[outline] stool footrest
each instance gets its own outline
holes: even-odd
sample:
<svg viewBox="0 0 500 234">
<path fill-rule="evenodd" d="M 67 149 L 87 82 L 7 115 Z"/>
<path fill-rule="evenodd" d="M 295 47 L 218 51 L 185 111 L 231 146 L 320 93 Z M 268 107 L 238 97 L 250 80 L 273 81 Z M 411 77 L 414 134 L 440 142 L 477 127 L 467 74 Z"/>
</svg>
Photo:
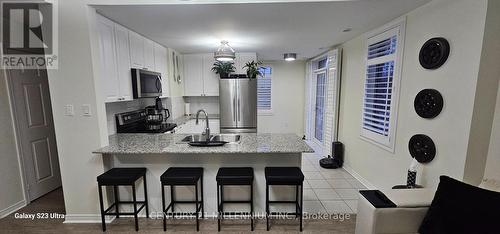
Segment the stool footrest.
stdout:
<svg viewBox="0 0 500 234">
<path fill-rule="evenodd" d="M 113 212 L 108 212 L 111 210 L 117 205 L 117 203 L 113 203 L 109 208 L 104 211 L 104 215 L 114 215 L 112 216 L 121 215 L 133 215 L 140 212 L 146 205 L 147 204 L 143 201 L 138 201 L 135 203 L 139 204 L 143 204 L 137 209 L 137 212 L 121 212 L 117 211 Z M 133 204 L 134 202 L 118 202 L 118 204 Z"/>
<path fill-rule="evenodd" d="M 268 203 L 283 203 L 281 204 L 285 203 L 285 204 L 289 203 L 293 203 L 294 204 L 299 202 L 296 201 L 268 201 Z"/>
<path fill-rule="evenodd" d="M 220 202 L 227 203 L 250 203 L 253 201 L 251 200 L 231 200 L 229 201 L 222 201 Z"/>
</svg>

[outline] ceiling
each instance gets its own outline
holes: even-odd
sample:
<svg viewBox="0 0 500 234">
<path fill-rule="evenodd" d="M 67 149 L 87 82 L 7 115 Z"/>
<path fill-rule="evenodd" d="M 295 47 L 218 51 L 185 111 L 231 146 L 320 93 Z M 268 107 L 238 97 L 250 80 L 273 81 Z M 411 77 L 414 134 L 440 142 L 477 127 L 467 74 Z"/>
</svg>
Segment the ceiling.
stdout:
<svg viewBox="0 0 500 234">
<path fill-rule="evenodd" d="M 147 5 L 134 5 L 96 6 L 98 12 L 131 29 L 159 43 L 183 53 L 192 53 L 211 52 L 215 51 L 221 40 L 227 40 L 237 52 L 257 52 L 259 60 L 275 60 L 283 58 L 283 53 L 294 52 L 302 59 L 314 57 L 334 45 L 339 44 L 386 23 L 431 0 L 362 0 L 357 1 L 270 3 L 220 4 Z M 342 32 L 347 28 L 352 28 L 350 32 Z"/>
</svg>

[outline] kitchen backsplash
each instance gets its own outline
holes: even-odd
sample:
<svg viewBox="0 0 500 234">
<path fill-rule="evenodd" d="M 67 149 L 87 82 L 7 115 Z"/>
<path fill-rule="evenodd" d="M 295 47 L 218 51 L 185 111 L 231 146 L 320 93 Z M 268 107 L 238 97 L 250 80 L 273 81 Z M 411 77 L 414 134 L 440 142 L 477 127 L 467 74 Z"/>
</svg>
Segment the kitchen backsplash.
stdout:
<svg viewBox="0 0 500 234">
<path fill-rule="evenodd" d="M 207 111 L 209 115 L 215 114 L 219 114 L 219 97 L 203 96 L 205 97 L 184 97 L 184 101 L 191 104 L 189 104 L 190 108 L 190 113 L 195 115 L 198 110 L 203 109 Z"/>
<path fill-rule="evenodd" d="M 108 128 L 108 135 L 112 135 L 116 133 L 116 125 L 115 114 L 120 113 L 142 109 L 149 105 L 154 105 L 154 99 L 148 99 L 137 99 L 129 101 L 118 102 L 106 103 L 107 126 Z M 164 103 L 166 99 L 163 99 Z"/>
</svg>

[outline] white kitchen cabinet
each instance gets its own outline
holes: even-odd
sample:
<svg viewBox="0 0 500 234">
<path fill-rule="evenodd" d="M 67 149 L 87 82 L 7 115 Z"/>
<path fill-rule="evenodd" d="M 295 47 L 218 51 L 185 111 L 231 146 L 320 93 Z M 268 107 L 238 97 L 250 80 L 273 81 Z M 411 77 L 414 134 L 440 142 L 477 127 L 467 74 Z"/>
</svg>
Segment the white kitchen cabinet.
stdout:
<svg viewBox="0 0 500 234">
<path fill-rule="evenodd" d="M 150 70 L 151 71 L 155 71 L 154 51 L 154 42 L 148 39 L 143 37 L 144 49 L 144 69 Z"/>
<path fill-rule="evenodd" d="M 246 68 L 243 68 L 247 62 L 256 61 L 257 61 L 257 58 L 256 53 L 236 53 L 236 57 L 234 63 L 236 64 L 234 64 L 236 68 L 235 71 L 236 74 L 246 74 Z"/>
<path fill-rule="evenodd" d="M 214 73 L 211 69 L 215 60 L 212 53 L 206 53 L 204 54 L 190 54 L 184 55 L 184 90 L 185 88 L 184 96 L 219 96 L 219 75 Z"/>
<path fill-rule="evenodd" d="M 144 68 L 145 63 L 144 58 L 144 38 L 140 35 L 132 31 L 129 31 L 130 52 L 130 62 L 132 67 L 141 69 Z"/>
<path fill-rule="evenodd" d="M 203 54 L 203 61 L 202 70 L 203 84 L 204 96 L 219 96 L 219 74 L 217 74 L 211 70 L 215 61 L 216 61 L 214 58 L 212 53 L 207 53 L 209 54 Z"/>
<path fill-rule="evenodd" d="M 99 49 L 101 61 L 100 60 L 101 67 L 100 76 L 103 83 L 105 100 L 107 102 L 111 102 L 116 101 L 120 98 L 119 89 L 117 84 L 119 83 L 117 71 L 116 51 L 115 44 L 115 40 L 114 27 L 115 23 L 104 17 L 97 15 L 97 25 L 99 41 Z"/>
<path fill-rule="evenodd" d="M 184 96 L 204 96 L 203 83 L 203 56 L 200 54 L 184 54 L 183 57 L 183 63 L 184 71 L 183 75 L 184 81 Z"/>
<path fill-rule="evenodd" d="M 162 96 L 167 97 L 169 94 L 169 85 L 167 73 L 168 73 L 167 64 L 167 49 L 161 45 L 157 43 L 154 43 L 154 69 L 156 72 L 160 72 L 162 75 Z"/>
<path fill-rule="evenodd" d="M 131 75 L 130 52 L 130 47 L 128 35 L 129 35 L 129 30 L 121 25 L 116 24 L 114 25 L 115 41 L 116 54 L 117 68 L 117 74 L 118 80 L 117 85 L 114 85 L 119 87 L 119 100 L 133 100 L 132 88 Z"/>
</svg>

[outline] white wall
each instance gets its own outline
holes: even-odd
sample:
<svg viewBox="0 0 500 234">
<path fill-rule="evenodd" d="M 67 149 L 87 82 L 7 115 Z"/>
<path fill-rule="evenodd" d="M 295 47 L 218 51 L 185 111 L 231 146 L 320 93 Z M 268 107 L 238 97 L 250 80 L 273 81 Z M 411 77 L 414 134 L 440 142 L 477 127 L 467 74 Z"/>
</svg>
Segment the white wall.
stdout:
<svg viewBox="0 0 500 234">
<path fill-rule="evenodd" d="M 431 136 L 437 147 L 437 154 L 435 159 L 420 170 L 418 183 L 428 186 L 437 185 L 439 175 L 445 174 L 461 179 L 464 175 L 464 170 L 475 92 L 486 12 L 486 1 L 452 0 L 435 0 L 407 14 L 405 44 L 402 71 L 395 153 L 389 152 L 359 138 L 361 127 L 361 113 L 365 66 L 366 36 L 362 35 L 344 44 L 341 94 L 339 139 L 345 144 L 345 163 L 370 183 L 380 188 L 387 188 L 406 182 L 406 171 L 411 161 L 407 146 L 409 138 L 415 134 L 422 133 Z M 448 38 L 451 46 L 451 51 L 448 61 L 438 70 L 425 70 L 419 65 L 418 58 L 419 49 L 426 40 L 437 36 Z M 432 120 L 420 118 L 413 109 L 413 101 L 416 94 L 423 88 L 433 88 L 439 90 L 444 97 L 445 105 L 441 114 Z"/>
<path fill-rule="evenodd" d="M 0 150 L 1 154 L 0 159 L 0 218 L 17 208 L 25 202 L 20 171 L 20 166 L 16 147 L 15 134 L 11 114 L 12 114 L 9 100 L 7 84 L 4 71 L 0 69 Z"/>
<path fill-rule="evenodd" d="M 299 61 L 289 62 L 281 61 L 271 61 L 263 63 L 264 66 L 268 65 L 272 67 L 272 115 L 258 115 L 258 132 L 263 133 L 294 133 L 300 136 L 304 136 L 304 113 L 303 109 L 305 97 L 304 91 L 305 81 L 305 61 Z"/>
<path fill-rule="evenodd" d="M 500 66 L 497 65 L 500 60 L 500 23 L 500 1 L 489 1 L 488 7 L 486 27 L 485 38 L 485 43 L 488 47 L 489 51 L 494 52 L 494 53 L 485 65 L 489 65 L 490 70 L 490 79 L 493 80 L 496 78 L 497 86 L 496 101 L 496 105 L 494 113 L 494 117 L 489 145 L 489 148 L 484 177 L 494 179 L 500 182 L 500 103 Z M 493 89 L 496 86 L 492 85 Z"/>
<path fill-rule="evenodd" d="M 184 101 L 187 103 L 190 103 L 190 114 L 193 115 L 199 110 L 202 109 L 206 110 L 209 115 L 215 114 L 219 114 L 220 110 L 219 109 L 219 97 L 208 97 L 210 96 L 202 97 L 196 97 L 190 96 L 192 97 L 184 97 Z"/>
<path fill-rule="evenodd" d="M 499 64 L 500 58 L 500 1 L 493 0 L 489 0 L 488 4 L 482 50 L 481 55 L 480 67 L 476 89 L 476 94 L 474 102 L 474 112 L 472 119 L 464 176 L 464 181 L 473 184 L 479 184 L 483 179 L 489 148 L 498 143 L 494 141 L 490 142 L 490 138 L 494 132 L 492 133 L 493 122 L 495 111 L 495 105 L 497 98 L 498 87 L 500 76 L 500 68 Z"/>
</svg>

